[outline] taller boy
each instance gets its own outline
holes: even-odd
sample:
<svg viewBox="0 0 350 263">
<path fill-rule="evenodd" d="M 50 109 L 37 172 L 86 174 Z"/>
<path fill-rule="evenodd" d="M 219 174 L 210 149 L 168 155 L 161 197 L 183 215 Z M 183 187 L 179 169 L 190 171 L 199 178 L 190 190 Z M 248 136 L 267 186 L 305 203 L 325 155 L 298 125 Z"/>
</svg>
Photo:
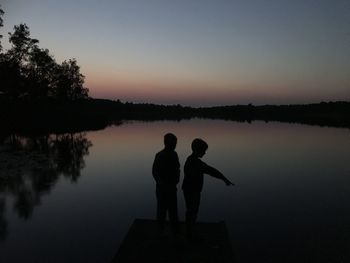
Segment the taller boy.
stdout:
<svg viewBox="0 0 350 263">
<path fill-rule="evenodd" d="M 156 183 L 157 211 L 157 220 L 159 224 L 161 231 L 163 231 L 167 212 L 172 226 L 173 231 L 176 232 L 178 227 L 178 220 L 177 197 L 177 184 L 179 183 L 180 175 L 180 165 L 178 156 L 175 150 L 177 143 L 177 137 L 171 133 L 167 133 L 164 137 L 164 149 L 156 154 L 152 169 L 152 173 Z"/>
</svg>

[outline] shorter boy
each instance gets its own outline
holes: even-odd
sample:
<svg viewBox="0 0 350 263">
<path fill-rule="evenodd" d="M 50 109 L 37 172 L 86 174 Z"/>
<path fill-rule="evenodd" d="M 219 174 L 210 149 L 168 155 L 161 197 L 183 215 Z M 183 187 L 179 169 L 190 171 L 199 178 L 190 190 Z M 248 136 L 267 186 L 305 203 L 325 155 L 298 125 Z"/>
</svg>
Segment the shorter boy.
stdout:
<svg viewBox="0 0 350 263">
<path fill-rule="evenodd" d="M 234 184 L 227 179 L 223 174 L 216 169 L 208 165 L 199 159 L 205 155 L 208 145 L 204 140 L 197 138 L 193 140 L 191 145 L 192 153 L 187 159 L 184 166 L 184 180 L 182 186 L 183 191 L 186 205 L 186 223 L 187 235 L 189 238 L 192 237 L 192 230 L 197 218 L 200 203 L 201 193 L 203 186 L 204 174 L 207 174 L 216 178 L 223 180 L 227 186 Z"/>
</svg>

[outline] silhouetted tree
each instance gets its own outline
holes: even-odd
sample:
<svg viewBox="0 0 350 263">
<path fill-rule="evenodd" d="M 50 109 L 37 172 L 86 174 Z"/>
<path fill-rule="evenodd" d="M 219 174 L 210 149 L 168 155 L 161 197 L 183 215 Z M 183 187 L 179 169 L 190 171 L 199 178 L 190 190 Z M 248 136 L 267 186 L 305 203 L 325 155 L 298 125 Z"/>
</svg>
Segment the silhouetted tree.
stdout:
<svg viewBox="0 0 350 263">
<path fill-rule="evenodd" d="M 29 96 L 32 98 L 53 96 L 54 83 L 56 70 L 57 70 L 57 64 L 54 59 L 49 53 L 49 49 L 42 49 L 35 45 L 30 52 L 29 61 L 27 68 L 27 81 Z"/>
<path fill-rule="evenodd" d="M 4 11 L 2 9 L 0 4 L 0 27 L 3 27 L 3 20 L 2 16 L 4 15 Z M 1 40 L 3 36 L 0 34 L 0 53 L 2 50 Z"/>
<path fill-rule="evenodd" d="M 14 31 L 9 33 L 9 41 L 12 47 L 6 52 L 0 54 L 0 92 L 8 96 L 16 99 L 21 98 L 31 99 L 48 97 L 67 100 L 74 100 L 88 98 L 88 89 L 83 86 L 84 82 L 84 77 L 80 72 L 80 68 L 75 59 L 71 59 L 60 64 L 56 62 L 52 55 L 50 55 L 48 49 L 43 49 L 38 46 L 39 40 L 30 37 L 29 27 L 24 23 L 18 25 L 14 26 Z M 0 27 L 4 26 L 2 17 L 4 13 L 0 5 Z M 0 53 L 2 50 L 1 41 L 0 43 Z"/>
<path fill-rule="evenodd" d="M 27 65 L 30 58 L 30 54 L 31 50 L 35 47 L 38 42 L 38 40 L 30 38 L 30 34 L 28 26 L 25 24 L 21 24 L 14 27 L 14 32 L 9 34 L 9 41 L 13 46 L 4 54 L 2 54 L 0 64 L 0 76 L 2 83 L 0 91 L 4 93 L 13 98 L 17 98 L 22 97 L 28 95 L 29 91 L 28 81 L 27 77 L 28 73 Z"/>
<path fill-rule="evenodd" d="M 9 54 L 1 54 L 0 61 L 0 79 L 1 83 L 0 88 L 0 92 L 8 96 L 13 98 L 17 98 L 25 92 L 25 79 L 21 72 L 21 67 L 18 61 L 10 59 Z"/>
<path fill-rule="evenodd" d="M 77 64 L 77 61 L 74 59 L 70 59 L 64 62 L 56 68 L 55 85 L 54 83 L 53 95 L 55 98 L 62 99 L 74 100 L 79 99 L 83 99 L 88 97 L 88 89 L 83 86 L 85 76 L 80 73 L 80 68 Z"/>
<path fill-rule="evenodd" d="M 14 61 L 11 61 L 10 58 L 9 54 L 6 54 L 2 53 L 2 49 L 1 40 L 3 36 L 1 34 L 0 36 L 0 78 L 1 82 L 0 89 L 0 93 L 10 94 L 13 90 L 19 90 L 20 88 L 19 81 L 21 77 L 20 74 L 19 68 L 19 64 Z M 0 27 L 3 27 L 3 20 L 2 16 L 4 15 L 4 11 L 2 10 L 0 5 Z M 12 87 L 12 90 L 9 88 Z"/>
<path fill-rule="evenodd" d="M 24 62 L 29 61 L 30 52 L 33 47 L 39 42 L 37 39 L 33 39 L 30 37 L 30 33 L 29 28 L 26 24 L 21 24 L 16 26 L 14 26 L 14 31 L 13 33 L 9 33 L 9 41 L 12 45 L 12 48 L 8 51 L 8 55 L 9 55 L 11 59 L 17 60 L 22 66 Z"/>
</svg>

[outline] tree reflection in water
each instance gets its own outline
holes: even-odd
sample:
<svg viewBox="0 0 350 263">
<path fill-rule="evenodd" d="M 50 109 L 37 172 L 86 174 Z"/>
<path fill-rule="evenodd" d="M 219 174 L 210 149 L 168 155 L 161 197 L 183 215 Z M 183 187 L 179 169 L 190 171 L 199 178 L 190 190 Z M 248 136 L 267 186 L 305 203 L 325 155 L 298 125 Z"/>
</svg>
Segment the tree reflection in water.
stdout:
<svg viewBox="0 0 350 263">
<path fill-rule="evenodd" d="M 85 165 L 84 157 L 89 154 L 89 149 L 93 144 L 86 138 L 85 133 L 65 134 L 23 137 L 25 136 L 14 135 L 4 138 L 0 141 L 0 238 L 4 239 L 7 234 L 7 223 L 5 218 L 6 204 L 6 197 L 11 196 L 14 200 L 14 210 L 20 218 L 29 219 L 33 213 L 34 207 L 40 205 L 42 196 L 50 192 L 61 176 L 66 178 L 73 182 L 77 182 Z"/>
</svg>

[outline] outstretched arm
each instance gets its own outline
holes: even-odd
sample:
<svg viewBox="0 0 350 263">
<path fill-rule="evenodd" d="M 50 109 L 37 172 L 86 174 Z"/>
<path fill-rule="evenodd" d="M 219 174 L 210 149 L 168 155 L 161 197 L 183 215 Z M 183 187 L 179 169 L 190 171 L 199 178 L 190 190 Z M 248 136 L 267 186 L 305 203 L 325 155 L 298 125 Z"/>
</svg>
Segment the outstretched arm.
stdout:
<svg viewBox="0 0 350 263">
<path fill-rule="evenodd" d="M 221 172 L 214 168 L 208 165 L 205 165 L 205 169 L 204 173 L 216 178 L 223 180 L 227 186 L 232 185 L 234 185 L 231 181 L 226 178 Z"/>
</svg>

